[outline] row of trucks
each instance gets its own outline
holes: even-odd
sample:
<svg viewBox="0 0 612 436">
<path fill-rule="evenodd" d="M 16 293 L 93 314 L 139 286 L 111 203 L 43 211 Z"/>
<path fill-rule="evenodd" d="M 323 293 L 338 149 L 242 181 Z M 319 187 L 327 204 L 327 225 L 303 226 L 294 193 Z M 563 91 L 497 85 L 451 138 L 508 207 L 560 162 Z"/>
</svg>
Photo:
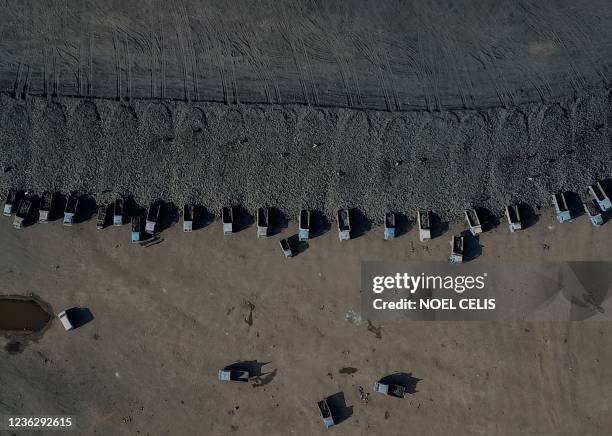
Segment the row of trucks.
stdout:
<svg viewBox="0 0 612 436">
<path fill-rule="evenodd" d="M 9 191 L 3 210 L 3 215 L 10 216 L 15 212 L 15 218 L 13 224 L 15 228 L 22 228 L 31 216 L 35 202 L 35 197 L 27 190 L 20 199 L 17 191 L 13 189 Z M 45 190 L 40 198 L 38 222 L 44 224 L 50 221 L 54 203 L 54 194 Z M 74 224 L 76 212 L 78 207 L 79 197 L 75 195 L 68 196 L 64 210 L 63 225 L 70 226 Z"/>
<path fill-rule="evenodd" d="M 583 202 L 584 210 L 595 227 L 603 224 L 602 214 L 612 209 L 612 203 L 601 182 L 598 182 L 588 187 L 589 198 Z M 14 224 L 15 228 L 22 228 L 30 215 L 34 202 L 27 192 L 21 200 L 15 189 L 9 191 L 3 210 L 4 215 L 9 216 L 16 212 Z M 132 219 L 133 242 L 141 241 L 142 233 L 153 235 L 159 218 L 162 202 L 155 202 L 150 205 L 145 218 L 137 216 Z M 102 230 L 105 226 L 112 205 L 113 226 L 124 225 L 125 215 L 125 204 L 123 199 L 119 198 L 110 205 L 98 207 L 97 228 Z M 338 209 L 336 217 L 338 236 L 340 242 L 351 239 L 351 218 L 349 209 Z M 572 219 L 565 193 L 561 192 L 552 195 L 552 202 L 558 221 L 562 223 Z M 432 229 L 431 212 L 424 210 L 418 210 L 417 219 L 420 241 L 424 242 L 432 237 Z M 268 237 L 270 224 L 270 209 L 266 207 L 259 207 L 256 216 L 257 238 Z M 309 241 L 311 224 L 311 211 L 303 209 L 298 216 L 298 241 L 303 242 Z M 79 204 L 79 196 L 74 194 L 68 197 L 64 210 L 63 225 L 70 226 L 74 224 Z M 511 204 L 506 207 L 505 213 L 510 232 L 515 232 L 522 229 L 522 219 L 518 205 Z M 39 223 L 49 222 L 54 200 L 54 194 L 47 191 L 42 194 L 39 210 Z M 474 237 L 483 231 L 481 217 L 476 209 L 467 209 L 464 214 L 469 230 Z M 384 240 L 390 240 L 396 237 L 396 213 L 386 212 L 384 219 Z M 227 235 L 233 234 L 235 207 L 223 207 L 222 212 L 223 233 Z M 194 204 L 186 204 L 183 209 L 183 232 L 193 231 L 194 211 Z M 285 256 L 292 257 L 292 251 L 288 240 L 283 240 L 279 242 Z M 453 239 L 451 243 L 453 247 L 452 259 L 459 260 L 459 253 L 455 253 L 455 248 L 461 247 L 462 243 Z"/>
</svg>

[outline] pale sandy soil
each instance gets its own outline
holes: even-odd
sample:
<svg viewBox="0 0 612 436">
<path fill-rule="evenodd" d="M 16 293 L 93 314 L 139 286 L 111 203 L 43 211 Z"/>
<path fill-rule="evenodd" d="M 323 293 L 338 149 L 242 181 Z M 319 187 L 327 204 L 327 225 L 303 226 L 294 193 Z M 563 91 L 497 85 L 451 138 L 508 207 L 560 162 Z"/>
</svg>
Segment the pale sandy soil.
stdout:
<svg viewBox="0 0 612 436">
<path fill-rule="evenodd" d="M 365 320 L 359 325 L 344 319 L 349 310 L 360 311 L 360 262 L 366 260 L 446 259 L 450 232 L 422 246 L 414 229 L 394 241 L 384 242 L 379 228 L 341 245 L 332 230 L 311 241 L 309 248 L 293 259 L 284 260 L 277 247 L 278 236 L 256 241 L 254 227 L 224 238 L 218 222 L 192 234 L 183 234 L 177 225 L 163 232 L 164 242 L 148 248 L 130 245 L 128 226 L 97 231 L 92 221 L 66 229 L 57 222 L 16 231 L 1 217 L 0 292 L 5 293 L 35 293 L 51 304 L 55 312 L 74 306 L 90 307 L 96 320 L 74 331 L 66 333 L 56 319 L 40 341 L 29 343 L 19 355 L 0 354 L 0 413 L 64 413 L 77 415 L 80 435 L 305 435 L 328 434 L 357 435 L 462 435 L 603 435 L 612 427 L 610 407 L 612 376 L 612 324 L 601 322 L 561 323 L 479 323 L 405 322 L 383 323 L 378 339 Z M 612 259 L 611 224 L 593 230 L 584 217 L 558 226 L 548 210 L 534 227 L 511 236 L 504 225 L 482 236 L 483 254 L 476 262 L 522 259 L 574 260 L 581 259 Z M 273 373 L 268 384 L 260 387 L 219 382 L 215 375 L 219 368 L 238 359 L 268 362 L 262 370 Z M 394 371 L 405 371 L 420 379 L 415 392 L 403 401 L 372 393 L 373 382 Z M 324 429 L 315 401 L 342 390 L 353 415 L 330 431 Z M 368 404 L 359 399 L 359 386 L 370 393 Z M 351 376 L 338 372 L 344 366 L 358 369 Z M 254 305 L 252 325 L 248 324 L 248 301 Z M 294 222 L 281 235 L 294 234 Z"/>
</svg>

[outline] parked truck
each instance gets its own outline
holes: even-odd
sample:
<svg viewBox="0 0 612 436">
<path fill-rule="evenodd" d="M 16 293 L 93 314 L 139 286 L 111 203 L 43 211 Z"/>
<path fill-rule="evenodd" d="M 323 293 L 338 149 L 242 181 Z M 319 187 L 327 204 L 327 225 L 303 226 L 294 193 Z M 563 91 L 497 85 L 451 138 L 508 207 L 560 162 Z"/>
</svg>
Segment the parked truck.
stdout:
<svg viewBox="0 0 612 436">
<path fill-rule="evenodd" d="M 324 424 L 326 428 L 332 427 L 335 423 L 327 399 L 323 399 L 317 403 L 319 409 L 323 419 Z"/>
<path fill-rule="evenodd" d="M 601 211 L 596 200 L 590 200 L 590 199 L 583 202 L 583 206 L 585 211 L 589 217 L 591 222 L 593 226 L 598 227 L 603 224 L 603 219 Z"/>
<path fill-rule="evenodd" d="M 121 198 L 119 198 L 115 200 L 113 207 L 113 225 L 116 226 L 120 226 L 123 224 L 124 208 L 124 200 Z"/>
<path fill-rule="evenodd" d="M 194 205 L 192 204 L 186 204 L 184 205 L 183 214 L 183 231 L 186 232 L 192 232 L 193 228 L 194 214 Z"/>
<path fill-rule="evenodd" d="M 514 204 L 511 204 L 506 207 L 506 215 L 508 222 L 510 232 L 514 232 L 522 229 L 522 223 L 520 213 L 518 206 Z"/>
<path fill-rule="evenodd" d="M 145 233 L 151 235 L 155 234 L 155 229 L 159 218 L 161 207 L 161 202 L 155 202 L 150 205 L 147 216 L 146 220 L 146 224 Z"/>
<path fill-rule="evenodd" d="M 597 182 L 589 187 L 589 191 L 594 199 L 597 203 L 602 212 L 605 212 L 612 208 L 612 203 L 609 197 L 605 191 L 601 182 Z"/>
<path fill-rule="evenodd" d="M 566 199 L 565 194 L 561 192 L 562 193 L 557 193 L 552 196 L 553 204 L 554 205 L 558 221 L 561 223 L 571 220 L 571 216 L 568 205 Z"/>
<path fill-rule="evenodd" d="M 450 263 L 456 264 L 463 262 L 464 248 L 464 240 L 463 236 L 453 236 L 451 242 L 451 248 Z"/>
<path fill-rule="evenodd" d="M 229 381 L 248 382 L 250 377 L 250 373 L 245 370 L 231 369 L 227 367 L 218 371 L 218 379 L 222 381 Z"/>
<path fill-rule="evenodd" d="M 349 240 L 350 238 L 351 225 L 350 224 L 350 217 L 348 209 L 340 209 L 337 213 L 337 222 L 339 238 L 340 241 Z"/>
<path fill-rule="evenodd" d="M 268 237 L 269 217 L 269 208 L 265 207 L 260 207 L 257 211 L 257 220 L 256 224 L 257 228 L 257 238 Z"/>
<path fill-rule="evenodd" d="M 289 258 L 293 256 L 293 252 L 289 243 L 287 239 L 280 239 L 279 244 L 283 253 L 283 255 L 287 258 Z"/>
<path fill-rule="evenodd" d="M 430 215 L 429 211 L 419 210 L 417 217 L 419 229 L 419 238 L 421 242 L 431 239 L 431 230 Z"/>
<path fill-rule="evenodd" d="M 384 383 L 379 381 L 374 384 L 374 390 L 378 393 L 399 398 L 404 398 L 406 391 L 406 387 L 398 385 L 389 383 Z"/>
<path fill-rule="evenodd" d="M 48 191 L 44 191 L 42 195 L 40 208 L 39 209 L 39 223 L 48 223 L 51 217 L 50 217 L 53 205 L 53 193 Z"/>
<path fill-rule="evenodd" d="M 8 194 L 6 199 L 5 202 L 3 210 L 3 215 L 7 216 L 11 216 L 15 209 L 17 205 L 17 190 L 13 189 L 11 189 Z"/>
<path fill-rule="evenodd" d="M 75 194 L 71 194 L 67 200 L 65 209 L 64 214 L 63 225 L 67 226 L 71 226 L 74 224 L 79 202 L 79 197 Z"/>
<path fill-rule="evenodd" d="M 143 226 L 144 218 L 142 215 L 138 215 L 134 217 L 132 219 L 131 240 L 133 244 L 141 241 L 142 239 Z"/>
<path fill-rule="evenodd" d="M 465 215 L 467 223 L 468 223 L 469 229 L 473 236 L 475 236 L 482 233 L 482 228 L 481 221 L 476 209 L 469 209 L 465 211 Z"/>
<path fill-rule="evenodd" d="M 100 230 L 104 229 L 107 219 L 107 215 L 108 205 L 105 204 L 98 207 L 97 220 L 96 229 Z"/>
<path fill-rule="evenodd" d="M 384 240 L 389 240 L 395 238 L 396 228 L 396 217 L 395 213 L 391 212 L 387 212 L 385 215 L 384 236 Z"/>
<path fill-rule="evenodd" d="M 222 215 L 223 231 L 224 235 L 231 235 L 233 232 L 233 223 L 234 219 L 233 215 L 233 207 L 224 207 L 222 210 Z"/>
<path fill-rule="evenodd" d="M 32 205 L 32 201 L 30 199 L 24 198 L 20 203 L 18 208 L 14 219 L 13 226 L 18 229 L 23 228 L 29 216 Z"/>
<path fill-rule="evenodd" d="M 298 237 L 299 241 L 309 241 L 310 229 L 311 215 L 309 210 L 304 210 L 304 209 L 300 211 L 298 222 L 299 222 L 299 232 Z"/>
</svg>

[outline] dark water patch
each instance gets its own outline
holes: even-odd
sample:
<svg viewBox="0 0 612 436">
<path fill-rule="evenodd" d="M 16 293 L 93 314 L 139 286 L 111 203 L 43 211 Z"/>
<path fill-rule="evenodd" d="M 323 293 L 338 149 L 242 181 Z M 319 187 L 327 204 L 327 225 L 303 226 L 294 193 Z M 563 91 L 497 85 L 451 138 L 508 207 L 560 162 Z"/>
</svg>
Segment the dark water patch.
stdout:
<svg viewBox="0 0 612 436">
<path fill-rule="evenodd" d="M 25 349 L 25 345 L 21 342 L 20 341 L 12 340 L 6 344 L 4 348 L 8 353 L 13 355 L 21 353 Z"/>
<path fill-rule="evenodd" d="M 52 316 L 46 304 L 35 297 L 19 296 L 10 296 L 0 296 L 0 332 L 41 333 L 46 328 L 50 321 Z"/>
</svg>

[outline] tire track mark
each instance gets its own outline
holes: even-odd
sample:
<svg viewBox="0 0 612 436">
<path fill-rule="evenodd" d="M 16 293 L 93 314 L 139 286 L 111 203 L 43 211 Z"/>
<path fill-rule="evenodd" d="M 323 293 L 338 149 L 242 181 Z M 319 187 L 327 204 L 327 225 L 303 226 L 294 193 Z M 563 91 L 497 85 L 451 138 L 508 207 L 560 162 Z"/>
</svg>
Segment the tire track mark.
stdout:
<svg viewBox="0 0 612 436">
<path fill-rule="evenodd" d="M 178 0 L 178 14 L 183 24 L 187 55 L 189 59 L 191 67 L 191 78 L 195 101 L 199 100 L 198 71 L 198 58 L 193 41 L 192 30 L 190 23 L 189 14 L 184 2 L 182 0 Z"/>
<path fill-rule="evenodd" d="M 304 68 L 300 59 L 296 45 L 300 44 L 304 54 L 304 45 L 302 39 L 298 37 L 294 38 L 294 34 L 294 30 L 289 28 L 289 20 L 283 10 L 279 9 L 278 12 L 282 17 L 279 24 L 279 32 L 284 40 L 286 41 L 289 46 L 295 68 L 298 74 L 298 78 L 302 92 L 304 101 L 309 107 L 311 103 L 306 83 Z M 298 30 L 295 34 L 300 34 Z"/>
<path fill-rule="evenodd" d="M 363 101 L 359 83 L 351 61 L 353 53 L 349 52 L 351 47 L 343 43 L 342 36 L 350 34 L 350 30 L 346 31 L 328 18 L 334 16 L 328 11 L 323 10 L 323 3 L 319 3 L 313 2 L 312 5 L 316 15 L 311 22 L 317 30 L 317 35 L 325 35 L 326 37 L 321 36 L 321 41 L 331 55 L 333 60 L 337 66 L 346 97 L 348 107 L 363 107 Z M 343 16 L 348 17 L 350 10 L 345 10 Z"/>
<path fill-rule="evenodd" d="M 537 6 L 535 5 L 520 4 L 519 6 L 524 12 L 527 19 L 526 21 L 531 30 L 536 34 L 541 36 L 553 42 L 556 47 L 561 48 L 570 70 L 570 74 L 568 78 L 568 82 L 573 89 L 575 94 L 581 90 L 586 88 L 586 80 L 573 61 L 568 45 L 561 38 L 557 32 L 552 26 L 548 18 L 548 13 L 540 10 L 536 10 Z"/>
<path fill-rule="evenodd" d="M 188 25 L 183 22 L 182 12 L 179 11 L 180 5 L 179 6 L 180 1 L 175 1 L 170 4 L 170 10 L 174 23 L 174 28 L 177 39 L 180 57 L 180 65 L 182 74 L 183 90 L 183 97 L 185 101 L 189 102 L 191 99 L 190 85 L 188 75 L 189 77 L 189 70 L 187 64 L 187 51 L 184 33 Z"/>
</svg>

